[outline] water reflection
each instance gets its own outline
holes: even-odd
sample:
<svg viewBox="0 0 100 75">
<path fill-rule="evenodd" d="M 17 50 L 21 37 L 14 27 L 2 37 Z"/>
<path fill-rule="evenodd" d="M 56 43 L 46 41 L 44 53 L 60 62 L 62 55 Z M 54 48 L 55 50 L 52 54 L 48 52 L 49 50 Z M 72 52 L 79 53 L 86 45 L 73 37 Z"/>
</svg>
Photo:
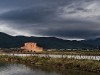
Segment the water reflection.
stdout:
<svg viewBox="0 0 100 75">
<path fill-rule="evenodd" d="M 64 70 L 60 68 L 56 69 L 58 68 L 54 68 L 53 66 L 48 67 L 50 66 L 34 66 L 30 65 L 26 66 L 21 64 L 12 64 L 4 63 L 0 63 L 0 75 L 100 75 L 96 73 L 86 72 L 74 70 L 75 71 L 71 70 Z"/>
</svg>

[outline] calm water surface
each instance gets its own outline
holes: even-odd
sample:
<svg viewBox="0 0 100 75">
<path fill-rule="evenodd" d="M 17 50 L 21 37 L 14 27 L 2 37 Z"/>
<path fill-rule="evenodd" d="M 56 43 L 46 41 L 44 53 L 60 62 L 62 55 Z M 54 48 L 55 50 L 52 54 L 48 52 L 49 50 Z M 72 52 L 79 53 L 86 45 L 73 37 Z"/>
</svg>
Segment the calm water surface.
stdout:
<svg viewBox="0 0 100 75">
<path fill-rule="evenodd" d="M 51 67 L 47 67 L 37 66 L 38 67 L 34 66 L 31 66 L 31 67 L 20 64 L 14 64 L 0 63 L 0 75 L 100 75 L 100 74 L 96 73 L 87 72 L 72 70 L 62 70 L 62 71 L 58 69 L 55 69 Z"/>
</svg>

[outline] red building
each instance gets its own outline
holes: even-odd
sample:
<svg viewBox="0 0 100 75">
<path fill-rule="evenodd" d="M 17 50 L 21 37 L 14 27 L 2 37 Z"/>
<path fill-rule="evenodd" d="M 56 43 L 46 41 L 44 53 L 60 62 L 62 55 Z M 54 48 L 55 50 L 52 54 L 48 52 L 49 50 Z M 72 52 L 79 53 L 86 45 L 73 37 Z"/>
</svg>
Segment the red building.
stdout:
<svg viewBox="0 0 100 75">
<path fill-rule="evenodd" d="M 43 48 L 42 47 L 38 47 L 37 44 L 37 43 L 31 42 L 29 42 L 25 43 L 26 44 L 22 47 L 20 48 L 24 50 L 22 51 L 26 51 L 35 52 L 39 52 L 43 51 Z"/>
</svg>

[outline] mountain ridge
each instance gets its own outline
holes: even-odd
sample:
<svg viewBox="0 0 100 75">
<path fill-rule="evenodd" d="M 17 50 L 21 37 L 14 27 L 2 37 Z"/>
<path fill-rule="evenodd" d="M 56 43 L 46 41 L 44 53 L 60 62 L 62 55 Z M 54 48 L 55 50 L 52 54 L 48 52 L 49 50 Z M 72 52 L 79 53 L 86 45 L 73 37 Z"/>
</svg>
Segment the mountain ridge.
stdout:
<svg viewBox="0 0 100 75">
<path fill-rule="evenodd" d="M 80 41 L 72 40 L 74 41 L 60 39 L 55 37 L 38 37 L 30 36 L 32 37 L 22 36 L 12 36 L 2 32 L 0 32 L 0 48 L 19 48 L 24 45 L 25 42 L 35 42 L 40 46 L 46 49 L 70 49 L 68 48 L 73 49 L 77 49 L 75 48 L 80 49 L 88 49 L 97 48 L 98 47 L 99 49 L 100 45 L 100 39 L 99 38 L 92 40 L 84 40 Z"/>
</svg>

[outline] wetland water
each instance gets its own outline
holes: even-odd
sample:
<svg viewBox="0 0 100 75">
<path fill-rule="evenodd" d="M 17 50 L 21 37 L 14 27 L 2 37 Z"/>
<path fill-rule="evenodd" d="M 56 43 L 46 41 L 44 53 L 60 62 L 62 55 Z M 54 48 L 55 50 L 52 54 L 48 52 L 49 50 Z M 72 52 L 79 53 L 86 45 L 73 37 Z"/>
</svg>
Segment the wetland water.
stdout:
<svg viewBox="0 0 100 75">
<path fill-rule="evenodd" d="M 68 70 L 70 69 L 66 70 L 64 70 L 56 69 L 51 67 L 43 66 L 45 67 L 41 66 L 28 66 L 21 64 L 16 64 L 8 63 L 4 63 L 0 62 L 0 75 L 100 75 L 97 73 L 87 72 L 75 70 Z"/>
</svg>

